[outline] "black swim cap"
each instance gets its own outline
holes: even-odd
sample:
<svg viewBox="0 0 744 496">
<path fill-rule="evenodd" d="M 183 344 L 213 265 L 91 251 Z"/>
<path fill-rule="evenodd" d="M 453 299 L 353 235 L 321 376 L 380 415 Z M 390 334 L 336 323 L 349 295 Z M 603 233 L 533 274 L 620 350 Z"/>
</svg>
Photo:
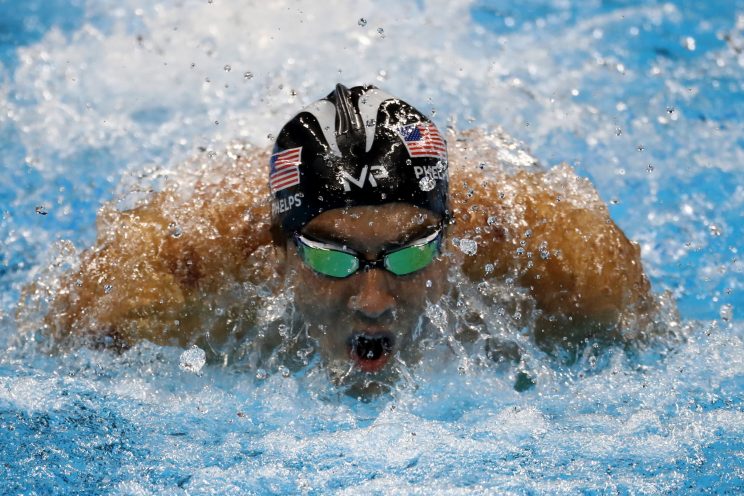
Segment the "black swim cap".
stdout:
<svg viewBox="0 0 744 496">
<path fill-rule="evenodd" d="M 288 234 L 298 231 L 313 218 L 324 211 L 343 207 L 402 202 L 430 210 L 446 218 L 448 214 L 447 154 L 445 140 L 432 121 L 410 105 L 372 86 L 359 86 L 349 89 L 339 83 L 333 93 L 303 109 L 284 126 L 278 135 L 270 162 L 269 182 L 272 194 L 272 224 Z"/>
</svg>

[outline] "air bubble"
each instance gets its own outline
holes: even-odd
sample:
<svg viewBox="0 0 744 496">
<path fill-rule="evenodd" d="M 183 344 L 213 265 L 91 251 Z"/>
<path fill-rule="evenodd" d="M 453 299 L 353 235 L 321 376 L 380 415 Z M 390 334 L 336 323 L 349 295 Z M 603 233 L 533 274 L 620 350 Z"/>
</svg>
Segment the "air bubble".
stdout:
<svg viewBox="0 0 744 496">
<path fill-rule="evenodd" d="M 263 380 L 267 378 L 269 374 L 266 370 L 262 368 L 258 368 L 256 371 L 255 377 L 260 380 Z"/>
<path fill-rule="evenodd" d="M 230 72 L 232 68 L 231 65 L 227 64 L 223 68 L 225 72 Z"/>
<path fill-rule="evenodd" d="M 384 29 L 380 27 L 380 28 L 377 29 L 377 32 L 380 38 L 383 39 L 385 38 Z"/>
<path fill-rule="evenodd" d="M 361 27 L 365 27 L 367 24 L 367 20 L 364 18 L 359 18 L 358 23 L 359 26 Z"/>
<path fill-rule="evenodd" d="M 245 71 L 243 75 L 244 80 L 249 80 L 253 78 L 254 76 L 255 75 L 251 72 L 249 71 Z"/>
</svg>

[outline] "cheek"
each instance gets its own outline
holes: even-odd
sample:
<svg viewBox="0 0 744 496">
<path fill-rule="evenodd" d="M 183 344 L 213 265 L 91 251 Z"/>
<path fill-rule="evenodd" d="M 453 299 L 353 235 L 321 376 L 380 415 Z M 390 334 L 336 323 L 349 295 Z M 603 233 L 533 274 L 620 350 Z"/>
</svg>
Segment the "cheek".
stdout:
<svg viewBox="0 0 744 496">
<path fill-rule="evenodd" d="M 348 297 L 348 285 L 343 281 L 331 280 L 315 273 L 303 265 L 294 267 L 295 275 L 294 282 L 295 304 L 304 317 L 314 320 L 321 318 L 327 318 L 335 314 L 341 309 L 345 308 Z"/>
<path fill-rule="evenodd" d="M 443 262 L 432 265 L 409 279 L 401 279 L 398 284 L 397 292 L 399 301 L 399 305 L 407 310 L 419 311 L 425 307 L 427 301 L 434 303 L 438 301 L 444 293 L 447 286 L 446 273 L 446 267 Z"/>
</svg>

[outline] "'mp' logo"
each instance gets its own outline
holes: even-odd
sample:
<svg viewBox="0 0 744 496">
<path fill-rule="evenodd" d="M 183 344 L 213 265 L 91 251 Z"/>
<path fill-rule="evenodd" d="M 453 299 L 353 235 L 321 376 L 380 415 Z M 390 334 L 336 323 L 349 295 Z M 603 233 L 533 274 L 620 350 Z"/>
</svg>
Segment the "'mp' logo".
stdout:
<svg viewBox="0 0 744 496">
<path fill-rule="evenodd" d="M 365 165 L 361 171 L 359 177 L 357 178 L 345 171 L 342 171 L 339 177 L 339 181 L 343 186 L 346 192 L 351 192 L 351 184 L 353 184 L 359 188 L 364 188 L 367 181 L 371 187 L 377 187 L 377 180 L 389 177 L 388 176 L 388 172 L 383 166 L 377 165 L 369 167 Z"/>
</svg>

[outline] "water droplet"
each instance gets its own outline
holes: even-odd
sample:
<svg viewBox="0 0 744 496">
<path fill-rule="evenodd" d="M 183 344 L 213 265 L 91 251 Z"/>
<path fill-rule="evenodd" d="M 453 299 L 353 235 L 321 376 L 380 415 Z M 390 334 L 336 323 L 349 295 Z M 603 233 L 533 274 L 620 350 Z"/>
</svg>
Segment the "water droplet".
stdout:
<svg viewBox="0 0 744 496">
<path fill-rule="evenodd" d="M 179 361 L 179 366 L 181 370 L 197 374 L 201 371 L 206 362 L 206 355 L 205 351 L 196 345 L 192 345 L 189 349 L 185 350 L 180 356 Z"/>
<path fill-rule="evenodd" d="M 638 145 L 637 148 L 638 151 L 641 152 L 645 150 L 643 149 L 645 149 L 643 145 Z"/>
<path fill-rule="evenodd" d="M 40 215 L 44 216 L 48 214 L 48 213 L 44 206 L 36 206 L 35 208 L 35 212 Z"/>
<path fill-rule="evenodd" d="M 615 132 L 617 136 L 621 136 L 622 134 L 622 129 L 618 127 L 617 127 L 615 131 Z"/>
<path fill-rule="evenodd" d="M 431 288 L 433 284 L 431 280 L 427 280 L 426 283 L 425 282 L 427 288 Z"/>
<path fill-rule="evenodd" d="M 368 119 L 366 122 L 366 126 L 369 127 L 374 127 L 376 124 L 376 120 L 374 119 Z"/>
<path fill-rule="evenodd" d="M 521 247 L 518 247 L 516 250 L 516 255 L 520 256 L 525 254 L 525 249 Z"/>
<path fill-rule="evenodd" d="M 492 273 L 494 269 L 494 265 L 490 263 L 489 263 L 485 265 L 484 270 L 486 274 L 488 274 Z"/>
<path fill-rule="evenodd" d="M 436 185 L 436 181 L 434 178 L 425 175 L 425 176 L 421 178 L 419 182 L 419 186 L 422 191 L 431 191 Z"/>
<path fill-rule="evenodd" d="M 497 221 L 497 218 L 494 216 L 489 216 L 487 219 L 487 225 L 492 226 L 490 225 L 494 225 Z"/>
<path fill-rule="evenodd" d="M 364 27 L 367 25 L 367 20 L 364 18 L 359 18 L 358 23 L 359 26 Z"/>
<path fill-rule="evenodd" d="M 654 166 L 652 164 L 648 164 L 646 168 L 646 170 L 649 174 L 650 173 L 654 171 Z"/>
<path fill-rule="evenodd" d="M 465 238 L 460 240 L 459 245 L 460 250 L 467 255 L 474 255 L 477 251 L 477 242 L 473 240 Z"/>
<path fill-rule="evenodd" d="M 282 365 L 278 367 L 278 370 L 282 376 L 282 377 L 287 378 L 290 376 L 290 371 L 287 367 Z"/>
<path fill-rule="evenodd" d="M 721 235 L 721 231 L 719 227 L 720 226 L 714 225 L 716 224 L 711 224 L 709 227 L 710 234 L 714 236 L 719 236 Z"/>
<path fill-rule="evenodd" d="M 732 320 L 733 316 L 733 306 L 730 304 L 723 304 L 719 310 L 719 314 L 722 320 L 728 322 Z"/>
<path fill-rule="evenodd" d="M 105 284 L 104 287 L 104 293 L 106 294 L 110 294 L 113 288 L 114 287 L 110 284 Z"/>
<path fill-rule="evenodd" d="M 378 27 L 380 28 L 377 28 L 377 32 L 380 38 L 383 39 L 385 38 L 384 30 L 382 27 Z"/>
<path fill-rule="evenodd" d="M 426 306 L 425 315 L 433 324 L 443 330 L 447 325 L 447 316 L 446 312 L 442 307 L 437 304 Z"/>
<path fill-rule="evenodd" d="M 171 222 L 173 223 L 170 223 L 168 227 L 169 227 L 170 235 L 175 238 L 179 238 L 182 234 L 183 232 L 181 228 L 175 222 Z"/>
<path fill-rule="evenodd" d="M 268 373 L 265 369 L 261 368 L 260 368 L 256 370 L 256 375 L 255 375 L 257 379 L 263 380 L 267 378 L 269 374 Z"/>
<path fill-rule="evenodd" d="M 230 72 L 232 68 L 231 65 L 227 64 L 224 67 L 224 71 L 226 72 Z"/>
<path fill-rule="evenodd" d="M 243 73 L 244 80 L 249 80 L 253 78 L 254 76 L 253 72 L 247 71 Z"/>
</svg>

